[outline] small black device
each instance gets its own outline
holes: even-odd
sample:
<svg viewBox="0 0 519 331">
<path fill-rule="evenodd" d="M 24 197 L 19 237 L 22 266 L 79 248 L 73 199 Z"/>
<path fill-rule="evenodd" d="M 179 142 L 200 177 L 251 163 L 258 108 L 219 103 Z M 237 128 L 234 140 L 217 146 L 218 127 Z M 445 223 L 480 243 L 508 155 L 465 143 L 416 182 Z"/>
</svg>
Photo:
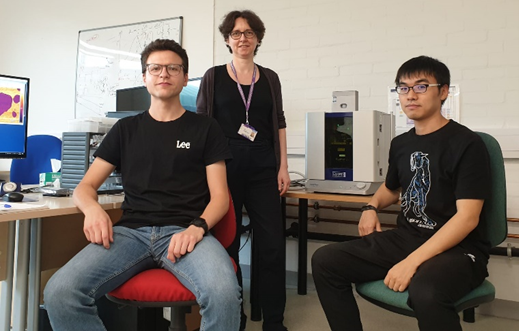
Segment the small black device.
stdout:
<svg viewBox="0 0 519 331">
<path fill-rule="evenodd" d="M 22 193 L 16 192 L 11 192 L 3 195 L 2 199 L 7 202 L 20 202 L 23 200 L 24 196 Z"/>
<path fill-rule="evenodd" d="M 194 226 L 203 228 L 204 232 L 204 236 L 209 231 L 208 226 L 206 220 L 200 217 L 198 217 L 194 219 L 193 220 L 190 224 L 190 225 L 194 225 Z"/>
</svg>

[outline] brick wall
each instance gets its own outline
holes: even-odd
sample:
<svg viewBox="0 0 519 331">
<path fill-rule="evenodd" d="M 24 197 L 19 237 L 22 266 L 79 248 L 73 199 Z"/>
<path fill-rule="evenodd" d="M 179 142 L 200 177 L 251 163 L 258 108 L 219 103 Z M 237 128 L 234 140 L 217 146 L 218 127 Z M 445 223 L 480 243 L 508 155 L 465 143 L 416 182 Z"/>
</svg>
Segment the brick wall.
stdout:
<svg viewBox="0 0 519 331">
<path fill-rule="evenodd" d="M 267 31 L 256 61 L 277 71 L 282 81 L 286 114 L 289 124 L 289 132 L 304 131 L 305 112 L 331 109 L 331 91 L 353 89 L 360 91 L 360 109 L 387 110 L 387 87 L 392 86 L 396 71 L 402 63 L 412 57 L 424 54 L 435 57 L 446 63 L 452 71 L 452 83 L 461 84 L 461 122 L 473 128 L 519 128 L 519 87 L 517 83 L 519 76 L 519 2 L 515 0 L 489 2 L 485 0 L 450 0 L 410 2 L 401 0 L 391 1 L 378 0 L 366 1 L 278 1 L 267 0 L 259 2 L 253 1 L 216 0 L 215 5 L 215 25 L 219 24 L 223 15 L 230 10 L 249 8 L 256 11 L 265 23 Z M 229 61 L 229 54 L 218 31 L 215 28 L 215 64 Z"/>
</svg>

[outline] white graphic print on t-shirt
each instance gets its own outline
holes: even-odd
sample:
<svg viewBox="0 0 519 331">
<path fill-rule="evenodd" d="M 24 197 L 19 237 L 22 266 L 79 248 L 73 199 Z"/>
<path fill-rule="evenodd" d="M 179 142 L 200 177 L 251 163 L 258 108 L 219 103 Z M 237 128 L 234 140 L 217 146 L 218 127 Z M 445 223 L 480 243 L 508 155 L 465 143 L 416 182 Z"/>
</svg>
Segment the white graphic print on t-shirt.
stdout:
<svg viewBox="0 0 519 331">
<path fill-rule="evenodd" d="M 405 217 L 411 223 L 416 223 L 418 227 L 429 229 L 434 229 L 437 224 L 426 215 L 425 210 L 427 203 L 427 195 L 430 189 L 430 177 L 429 160 L 426 153 L 418 151 L 411 154 L 410 161 L 410 169 L 415 173 L 406 191 L 402 196 L 402 206 Z"/>
</svg>

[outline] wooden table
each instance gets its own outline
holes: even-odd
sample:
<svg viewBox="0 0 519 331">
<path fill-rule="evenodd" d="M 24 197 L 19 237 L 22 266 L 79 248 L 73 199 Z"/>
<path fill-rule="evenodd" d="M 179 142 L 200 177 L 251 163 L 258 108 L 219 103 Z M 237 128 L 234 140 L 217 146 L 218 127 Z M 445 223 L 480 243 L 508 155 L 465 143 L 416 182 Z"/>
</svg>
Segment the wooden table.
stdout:
<svg viewBox="0 0 519 331">
<path fill-rule="evenodd" d="M 41 270 L 62 266 L 66 262 L 87 244 L 82 231 L 83 223 L 83 214 L 74 204 L 71 198 L 44 197 L 40 194 L 26 194 L 26 199 L 37 200 L 34 204 L 44 204 L 49 208 L 20 210 L 5 212 L 0 212 L 0 268 L 0 280 L 3 280 L 0 302 L 0 331 L 10 331 L 11 317 L 11 301 L 13 305 L 13 331 L 24 331 L 27 321 L 27 330 L 38 330 L 38 314 L 40 299 L 40 284 Z M 124 199 L 123 195 L 100 195 L 99 201 L 103 209 L 107 211 L 114 221 L 121 216 L 120 207 Z M 13 290 L 13 276 L 16 264 L 16 282 Z M 15 249 L 17 253 L 16 260 L 14 255 Z M 15 225 L 19 230 L 15 232 Z"/>
<path fill-rule="evenodd" d="M 290 190 L 282 197 L 283 210 L 285 210 L 286 204 L 286 198 L 297 198 L 299 202 L 298 205 L 298 257 L 298 294 L 302 295 L 306 295 L 307 291 L 307 253 L 308 215 L 308 200 L 341 202 L 366 204 L 370 201 L 372 196 L 349 195 L 345 194 L 319 193 L 303 190 Z"/>
</svg>

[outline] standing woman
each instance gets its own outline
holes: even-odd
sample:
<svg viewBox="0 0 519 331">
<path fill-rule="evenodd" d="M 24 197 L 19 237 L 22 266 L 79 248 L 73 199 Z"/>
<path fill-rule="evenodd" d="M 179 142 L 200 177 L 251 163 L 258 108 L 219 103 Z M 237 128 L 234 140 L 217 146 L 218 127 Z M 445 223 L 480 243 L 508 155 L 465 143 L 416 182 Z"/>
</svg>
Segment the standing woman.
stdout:
<svg viewBox="0 0 519 331">
<path fill-rule="evenodd" d="M 290 183 L 288 172 L 286 140 L 286 123 L 282 107 L 281 86 L 278 75 L 273 71 L 254 63 L 254 59 L 265 33 L 265 27 L 260 18 L 251 10 L 229 12 L 225 15 L 219 29 L 232 56 L 230 63 L 210 68 L 205 74 L 202 80 L 197 100 L 197 113 L 213 117 L 218 121 L 228 139 L 233 158 L 227 165 L 228 182 L 236 211 L 236 217 L 239 230 L 242 224 L 242 206 L 246 208 L 254 234 L 254 244 L 260 259 L 254 267 L 258 270 L 260 301 L 263 317 L 263 331 L 284 331 L 283 320 L 286 299 L 285 282 L 285 240 L 283 223 L 281 217 L 280 196 L 287 191 Z M 242 286 L 242 276 L 239 264 L 240 231 L 238 231 L 234 242 L 228 250 L 238 265 L 237 276 Z M 242 313 L 242 330 L 245 326 L 246 316 Z"/>
</svg>

